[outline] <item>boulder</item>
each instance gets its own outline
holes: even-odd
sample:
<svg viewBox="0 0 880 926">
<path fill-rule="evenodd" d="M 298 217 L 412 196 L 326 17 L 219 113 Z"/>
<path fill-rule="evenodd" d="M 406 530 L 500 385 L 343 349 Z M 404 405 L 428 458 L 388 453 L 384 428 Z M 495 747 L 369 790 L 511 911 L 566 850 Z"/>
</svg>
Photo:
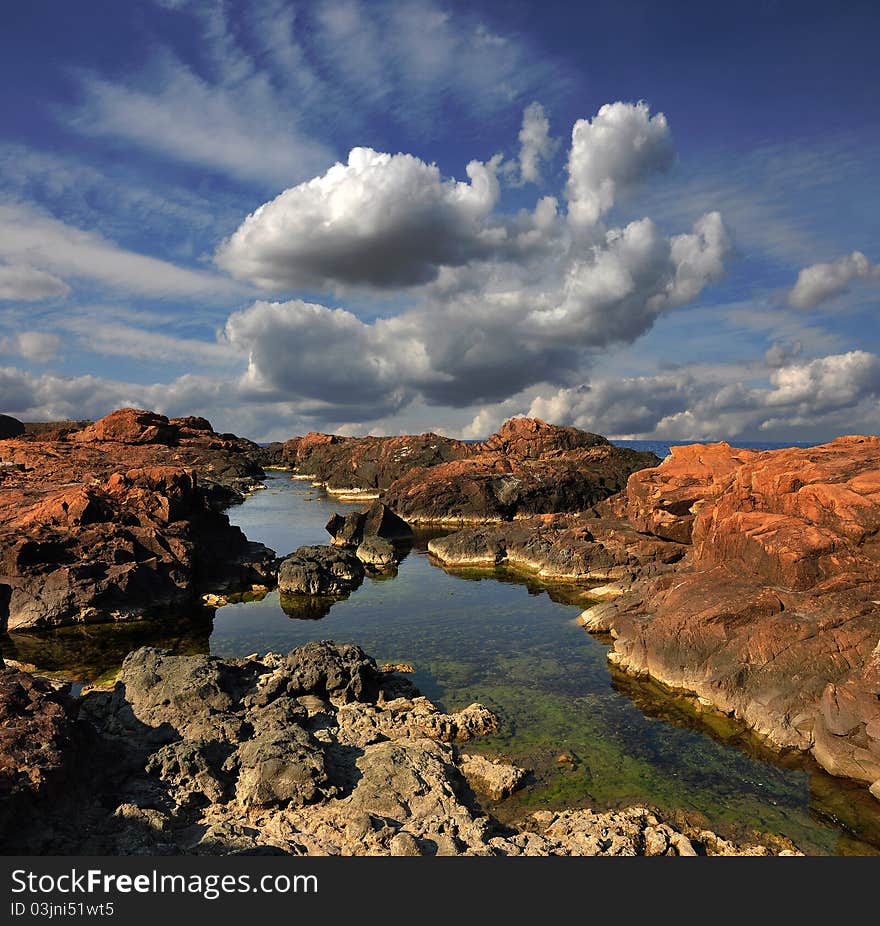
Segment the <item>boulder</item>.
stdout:
<svg viewBox="0 0 880 926">
<path fill-rule="evenodd" d="M 364 566 L 353 552 L 344 548 L 329 546 L 315 545 L 301 547 L 282 561 L 278 571 L 278 586 L 281 593 L 289 595 L 308 595 L 321 596 L 346 594 L 359 586 L 364 577 Z"/>
<path fill-rule="evenodd" d="M 68 436 L 71 441 L 84 443 L 99 442 L 117 442 L 127 444 L 168 444 L 174 441 L 176 430 L 170 423 L 167 417 L 150 411 L 125 408 L 113 412 L 80 431 L 73 432 Z"/>
<path fill-rule="evenodd" d="M 412 528 L 387 506 L 378 500 L 360 512 L 352 512 L 344 516 L 335 513 L 326 525 L 326 530 L 331 534 L 334 544 L 357 546 L 367 539 L 375 537 L 391 541 L 409 541 L 412 537 Z"/>
<path fill-rule="evenodd" d="M 364 540 L 356 549 L 356 556 L 366 567 L 378 570 L 385 570 L 394 566 L 398 558 L 394 546 L 388 541 L 376 536 L 372 536 Z"/>
</svg>

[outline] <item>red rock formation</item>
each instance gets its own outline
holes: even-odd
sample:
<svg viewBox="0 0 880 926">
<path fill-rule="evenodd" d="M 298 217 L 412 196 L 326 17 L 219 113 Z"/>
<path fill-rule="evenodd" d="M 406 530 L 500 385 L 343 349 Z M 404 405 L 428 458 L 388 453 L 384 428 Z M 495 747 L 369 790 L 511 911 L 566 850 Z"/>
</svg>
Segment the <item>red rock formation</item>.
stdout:
<svg viewBox="0 0 880 926">
<path fill-rule="evenodd" d="M 40 440 L 35 436 L 2 442 L 0 464 L 0 628 L 45 627 L 80 621 L 125 619 L 193 602 L 198 588 L 264 581 L 272 569 L 273 555 L 259 544 L 252 544 L 216 509 L 240 497 L 237 490 L 248 488 L 262 471 L 249 456 L 250 442 L 213 432 L 205 419 L 174 419 L 124 408 L 82 430 Z"/>
<path fill-rule="evenodd" d="M 613 446 L 602 437 L 572 428 L 557 428 L 537 419 L 511 419 L 490 441 L 472 446 L 468 457 L 427 468 L 412 469 L 389 487 L 382 495 L 382 501 L 406 521 L 451 522 L 496 521 L 547 513 L 582 511 L 622 489 L 631 473 L 657 462 L 655 455 Z"/>
<path fill-rule="evenodd" d="M 496 433 L 486 440 L 475 445 L 473 449 L 476 453 L 494 452 L 534 459 L 541 458 L 554 453 L 609 444 L 606 438 L 572 427 L 562 427 L 548 424 L 541 419 L 522 417 L 509 418 Z"/>
<path fill-rule="evenodd" d="M 634 474 L 627 489 L 627 507 L 636 526 L 666 536 L 693 536 L 688 555 L 659 578 L 642 579 L 618 600 L 593 607 L 585 616 L 590 628 L 612 630 L 616 637 L 611 659 L 629 672 L 649 674 L 673 687 L 691 690 L 723 710 L 734 714 L 778 745 L 809 750 L 828 771 L 867 781 L 880 797 L 880 485 L 880 438 L 845 437 L 819 447 L 758 453 L 733 450 L 722 445 L 677 448 L 672 459 L 655 469 Z"/>
</svg>

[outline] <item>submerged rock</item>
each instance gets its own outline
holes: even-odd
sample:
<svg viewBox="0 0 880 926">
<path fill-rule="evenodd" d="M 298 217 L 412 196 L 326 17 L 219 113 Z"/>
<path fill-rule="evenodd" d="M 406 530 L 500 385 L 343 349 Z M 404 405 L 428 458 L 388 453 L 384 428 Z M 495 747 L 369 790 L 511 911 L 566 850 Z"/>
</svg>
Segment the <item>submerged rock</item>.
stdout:
<svg viewBox="0 0 880 926">
<path fill-rule="evenodd" d="M 501 800 L 509 796 L 521 786 L 527 774 L 526 770 L 478 755 L 462 754 L 460 762 L 460 768 L 469 785 L 476 791 L 496 801 Z"/>
</svg>

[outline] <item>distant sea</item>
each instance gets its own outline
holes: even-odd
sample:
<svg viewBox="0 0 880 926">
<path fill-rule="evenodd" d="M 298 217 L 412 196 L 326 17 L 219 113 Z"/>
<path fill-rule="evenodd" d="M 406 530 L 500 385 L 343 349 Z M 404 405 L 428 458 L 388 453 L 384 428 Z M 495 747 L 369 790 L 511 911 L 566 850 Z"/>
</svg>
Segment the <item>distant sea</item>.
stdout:
<svg viewBox="0 0 880 926">
<path fill-rule="evenodd" d="M 667 442 L 647 440 L 613 440 L 612 443 L 618 446 L 631 448 L 636 450 L 652 452 L 662 460 L 670 454 L 670 447 L 693 443 L 698 441 L 675 441 Z M 741 439 L 731 439 L 727 441 L 733 446 L 741 449 L 764 450 L 772 450 L 793 447 L 804 447 L 816 446 L 817 442 L 760 442 Z"/>
</svg>

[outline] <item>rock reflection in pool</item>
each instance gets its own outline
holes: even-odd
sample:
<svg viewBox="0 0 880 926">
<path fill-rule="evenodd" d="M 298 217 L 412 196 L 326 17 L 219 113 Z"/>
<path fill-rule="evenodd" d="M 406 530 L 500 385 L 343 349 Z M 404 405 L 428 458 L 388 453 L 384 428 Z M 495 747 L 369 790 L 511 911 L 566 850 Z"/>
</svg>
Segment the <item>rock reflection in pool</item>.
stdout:
<svg viewBox="0 0 880 926">
<path fill-rule="evenodd" d="M 610 806 L 640 801 L 703 818 L 715 828 L 753 829 L 786 835 L 808 852 L 871 852 L 870 845 L 846 833 L 840 823 L 880 846 L 880 805 L 862 789 L 855 804 L 847 797 L 848 784 L 829 778 L 799 756 L 780 758 L 759 748 L 753 739 L 731 725 L 727 737 L 681 705 L 664 711 L 655 705 L 679 703 L 658 693 L 652 704 L 610 674 L 604 643 L 588 635 L 575 621 L 583 603 L 570 587 L 550 587 L 506 570 L 446 571 L 431 564 L 421 536 L 391 582 L 369 579 L 346 599 L 333 601 L 322 621 L 290 620 L 281 609 L 277 592 L 256 603 L 226 606 L 216 613 L 210 648 L 220 656 L 289 649 L 315 638 L 357 643 L 381 662 L 409 662 L 415 665 L 414 683 L 428 696 L 454 711 L 477 699 L 496 711 L 503 721 L 498 734 L 470 745 L 469 750 L 502 755 L 534 772 L 529 787 L 493 808 L 500 817 L 508 819 L 542 807 L 589 805 Z M 340 503 L 280 477 L 263 492 L 230 514 L 249 536 L 284 552 L 304 543 L 327 542 L 322 527 Z"/>
</svg>

